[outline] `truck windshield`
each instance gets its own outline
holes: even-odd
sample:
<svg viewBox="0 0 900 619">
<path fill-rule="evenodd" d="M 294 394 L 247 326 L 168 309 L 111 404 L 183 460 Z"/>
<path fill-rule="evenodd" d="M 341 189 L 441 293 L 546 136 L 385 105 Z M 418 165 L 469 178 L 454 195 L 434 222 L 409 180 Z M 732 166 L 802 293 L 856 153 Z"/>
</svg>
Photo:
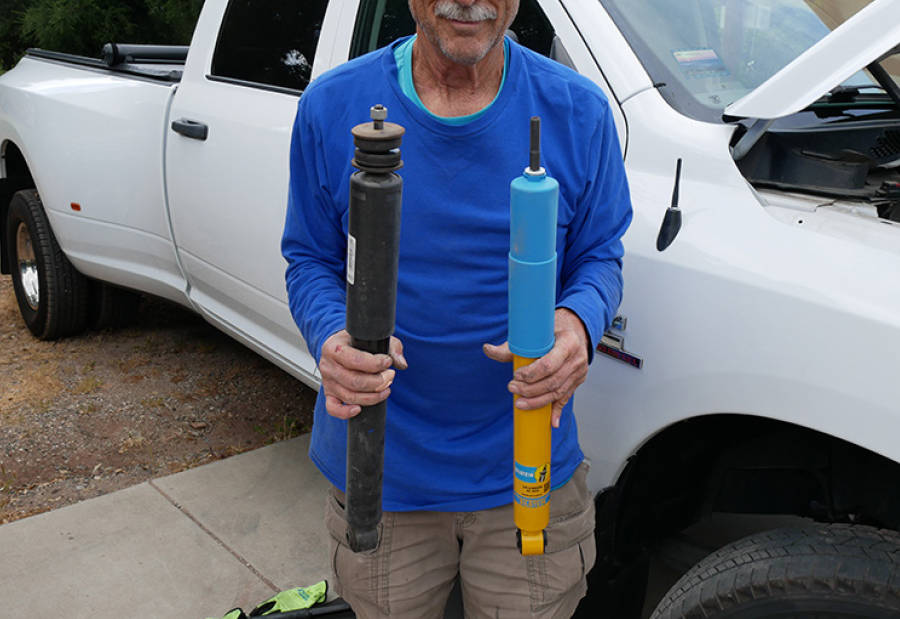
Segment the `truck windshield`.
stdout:
<svg viewBox="0 0 900 619">
<path fill-rule="evenodd" d="M 675 109 L 691 117 L 720 122 L 725 107 L 753 90 L 873 0 L 600 0 L 628 40 L 662 94 Z M 877 76 L 868 71 L 858 73 L 845 82 L 840 90 L 843 94 L 860 92 L 870 99 L 873 95 L 896 100 L 900 60 L 896 54 L 882 61 Z"/>
</svg>

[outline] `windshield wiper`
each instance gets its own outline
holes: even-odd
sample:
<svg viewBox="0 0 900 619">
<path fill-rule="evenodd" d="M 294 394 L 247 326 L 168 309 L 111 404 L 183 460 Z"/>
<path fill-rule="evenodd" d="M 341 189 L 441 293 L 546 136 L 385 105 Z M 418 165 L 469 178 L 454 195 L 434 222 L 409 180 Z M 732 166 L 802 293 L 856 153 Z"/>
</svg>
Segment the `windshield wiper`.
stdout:
<svg viewBox="0 0 900 619">
<path fill-rule="evenodd" d="M 811 108 L 822 107 L 838 107 L 836 108 L 870 106 L 881 107 L 889 101 L 895 106 L 900 107 L 900 86 L 884 68 L 880 61 L 893 54 L 893 51 L 865 68 L 878 84 L 852 86 L 840 85 L 833 89 L 810 106 Z M 876 89 L 878 93 L 864 92 Z"/>
<path fill-rule="evenodd" d="M 817 105 L 838 105 L 845 104 L 850 105 L 861 102 L 862 100 L 871 101 L 873 100 L 877 101 L 886 98 L 887 94 L 885 88 L 879 85 L 874 85 L 862 86 L 849 86 L 841 85 L 836 87 L 813 103 L 813 107 Z M 876 90 L 880 93 L 864 93 L 861 91 L 869 91 Z"/>
</svg>

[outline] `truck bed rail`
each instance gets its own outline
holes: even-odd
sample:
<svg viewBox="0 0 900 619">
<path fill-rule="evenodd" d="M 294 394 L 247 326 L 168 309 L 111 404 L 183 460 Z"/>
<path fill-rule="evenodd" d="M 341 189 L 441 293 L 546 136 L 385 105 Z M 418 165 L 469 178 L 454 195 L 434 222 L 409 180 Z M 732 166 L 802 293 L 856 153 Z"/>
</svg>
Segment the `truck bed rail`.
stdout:
<svg viewBox="0 0 900 619">
<path fill-rule="evenodd" d="M 186 60 L 189 46 L 153 45 L 142 45 L 107 43 L 102 47 L 102 60 L 106 65 L 111 67 L 123 64 L 141 64 L 145 63 L 160 64 L 177 64 L 182 65 Z"/>
<path fill-rule="evenodd" d="M 176 64 L 174 57 L 167 60 L 152 60 L 144 58 L 137 62 L 132 62 L 130 58 L 119 64 L 111 65 L 101 59 L 60 52 L 45 50 L 37 48 L 29 48 L 25 54 L 29 57 L 36 58 L 105 71 L 109 71 L 167 82 L 180 82 L 183 73 L 182 64 Z"/>
</svg>

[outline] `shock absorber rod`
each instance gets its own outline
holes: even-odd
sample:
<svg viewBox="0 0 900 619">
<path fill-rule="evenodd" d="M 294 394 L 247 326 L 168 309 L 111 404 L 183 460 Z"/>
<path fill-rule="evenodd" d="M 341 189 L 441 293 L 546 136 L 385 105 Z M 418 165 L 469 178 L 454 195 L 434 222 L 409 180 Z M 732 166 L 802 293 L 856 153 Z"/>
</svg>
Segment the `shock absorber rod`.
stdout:
<svg viewBox="0 0 900 619">
<path fill-rule="evenodd" d="M 347 264 L 347 311 L 346 326 L 353 347 L 374 354 L 387 354 L 395 325 L 402 187 L 402 179 L 396 172 L 402 165 L 399 147 L 405 130 L 399 125 L 385 122 L 387 109 L 377 104 L 371 110 L 372 122 L 358 125 L 352 129 L 355 151 L 352 163 L 358 170 L 351 175 L 350 188 Z M 387 401 L 363 408 L 361 412 L 348 421 L 347 442 L 346 505 L 349 545 L 354 552 L 373 550 L 378 544 L 378 525 L 381 521 L 385 431 Z"/>
<path fill-rule="evenodd" d="M 556 289 L 556 237 L 559 184 L 540 166 L 540 119 L 534 116 L 531 120 L 530 163 L 522 175 L 511 182 L 511 245 L 509 257 L 509 347 L 514 356 L 514 371 L 528 365 L 551 350 L 555 342 L 554 329 Z M 514 512 L 519 548 L 523 555 L 543 554 L 546 543 L 545 529 L 549 523 L 550 469 L 551 455 L 551 404 L 539 409 L 524 411 L 514 407 Z"/>
</svg>

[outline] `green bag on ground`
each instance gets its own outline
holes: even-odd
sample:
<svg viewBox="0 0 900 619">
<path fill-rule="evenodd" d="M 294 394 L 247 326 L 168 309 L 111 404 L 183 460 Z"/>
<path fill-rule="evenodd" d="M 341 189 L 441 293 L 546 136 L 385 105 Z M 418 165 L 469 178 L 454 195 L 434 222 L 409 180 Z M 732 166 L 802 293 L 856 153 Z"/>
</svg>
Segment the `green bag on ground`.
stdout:
<svg viewBox="0 0 900 619">
<path fill-rule="evenodd" d="M 233 609 L 221 619 L 248 619 L 252 617 L 262 617 L 266 615 L 310 608 L 315 605 L 325 601 L 327 593 L 327 581 L 321 581 L 311 586 L 283 591 L 255 607 L 247 616 L 241 608 Z"/>
</svg>

